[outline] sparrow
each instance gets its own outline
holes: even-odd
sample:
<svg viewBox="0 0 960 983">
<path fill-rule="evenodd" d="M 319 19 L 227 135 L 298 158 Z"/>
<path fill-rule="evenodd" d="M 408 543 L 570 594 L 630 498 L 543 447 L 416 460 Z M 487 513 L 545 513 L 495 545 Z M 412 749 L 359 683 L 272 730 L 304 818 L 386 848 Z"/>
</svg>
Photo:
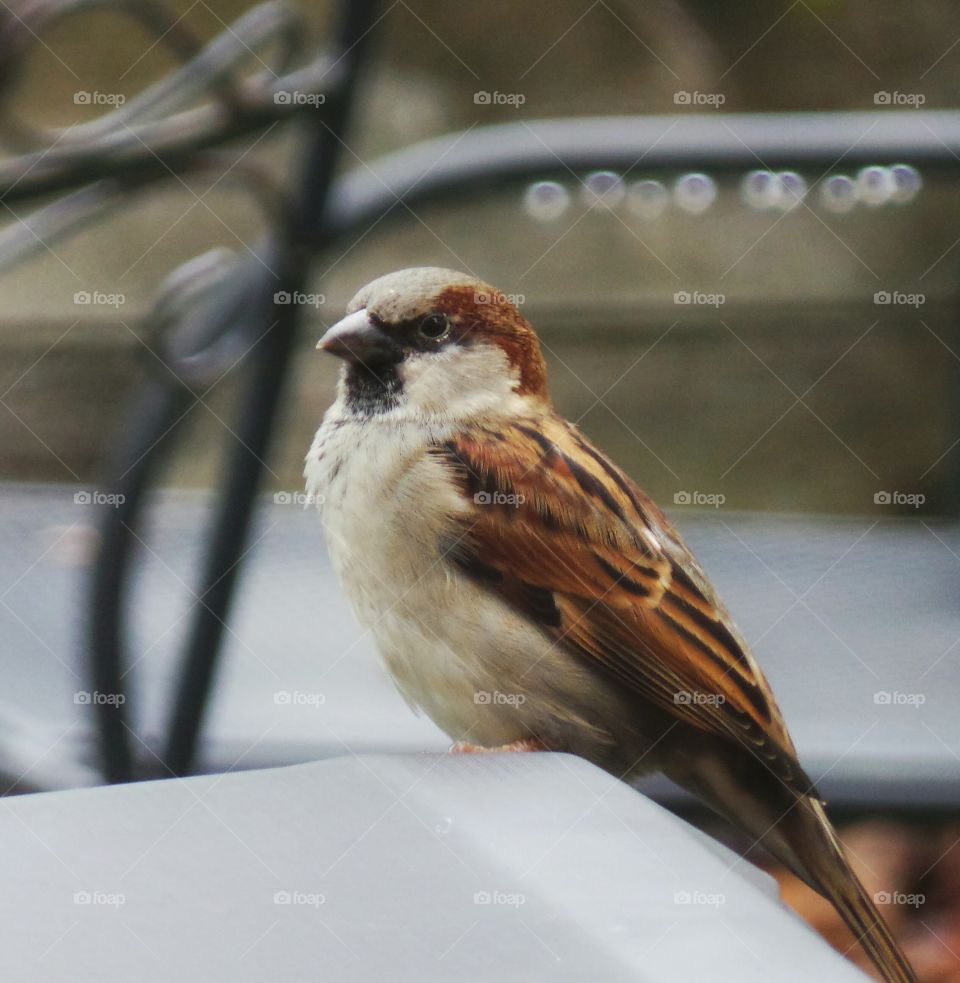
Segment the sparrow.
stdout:
<svg viewBox="0 0 960 983">
<path fill-rule="evenodd" d="M 658 769 L 736 825 L 835 906 L 887 983 L 915 981 L 914 973 L 848 861 L 815 787 L 803 769 L 770 687 L 745 641 L 694 557 L 659 508 L 616 464 L 552 407 L 545 363 L 536 333 L 509 299 L 483 280 L 441 268 L 416 268 L 387 274 L 361 289 L 317 347 L 343 360 L 336 399 L 325 415 L 305 461 L 307 490 L 321 506 L 331 562 L 361 624 L 370 631 L 387 669 L 404 697 L 455 740 L 454 750 L 542 750 L 574 753 L 627 781 Z"/>
</svg>

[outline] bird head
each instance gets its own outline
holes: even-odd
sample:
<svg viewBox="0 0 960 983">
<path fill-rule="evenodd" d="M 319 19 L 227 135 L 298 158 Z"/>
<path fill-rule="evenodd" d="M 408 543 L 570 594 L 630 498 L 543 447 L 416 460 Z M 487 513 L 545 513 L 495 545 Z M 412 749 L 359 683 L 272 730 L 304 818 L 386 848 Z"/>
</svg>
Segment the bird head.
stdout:
<svg viewBox="0 0 960 983">
<path fill-rule="evenodd" d="M 316 347 L 345 361 L 342 383 L 346 398 L 356 409 L 369 413 L 405 407 L 415 412 L 470 416 L 478 412 L 513 411 L 516 399 L 548 404 L 545 364 L 535 332 L 507 297 L 488 284 L 468 275 L 440 268 L 411 268 L 385 275 L 364 286 L 348 304 L 346 316 L 326 332 Z"/>
</svg>

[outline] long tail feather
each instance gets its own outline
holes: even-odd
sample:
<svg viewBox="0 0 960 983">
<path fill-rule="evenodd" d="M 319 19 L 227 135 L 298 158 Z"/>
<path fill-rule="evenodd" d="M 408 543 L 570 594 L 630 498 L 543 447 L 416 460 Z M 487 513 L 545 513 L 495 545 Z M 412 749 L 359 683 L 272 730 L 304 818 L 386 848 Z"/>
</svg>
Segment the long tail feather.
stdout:
<svg viewBox="0 0 960 983">
<path fill-rule="evenodd" d="M 887 983 L 916 983 L 916 976 L 911 966 L 867 892 L 847 861 L 843 848 L 820 802 L 808 798 L 798 806 L 811 828 L 809 838 L 804 837 L 811 847 L 802 851 L 801 862 L 805 870 L 801 876 L 833 904 Z"/>
<path fill-rule="evenodd" d="M 772 778 L 767 770 L 737 757 L 715 751 L 713 757 L 701 754 L 692 769 L 670 771 L 671 777 L 692 791 L 763 845 L 770 853 L 834 906 L 887 983 L 916 983 L 916 975 L 848 861 L 839 839 L 818 797 L 789 790 L 783 783 Z"/>
</svg>

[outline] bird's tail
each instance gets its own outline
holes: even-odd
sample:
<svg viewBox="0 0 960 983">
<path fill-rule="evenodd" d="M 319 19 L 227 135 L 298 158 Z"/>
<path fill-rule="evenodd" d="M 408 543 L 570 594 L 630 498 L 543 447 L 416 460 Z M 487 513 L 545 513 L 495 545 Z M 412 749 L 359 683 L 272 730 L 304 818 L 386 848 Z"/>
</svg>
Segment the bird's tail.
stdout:
<svg viewBox="0 0 960 983">
<path fill-rule="evenodd" d="M 745 772 L 743 757 L 717 756 L 707 762 L 702 754 L 696 771 L 672 771 L 671 777 L 697 794 L 720 813 L 755 838 L 777 859 L 834 906 L 887 983 L 916 983 L 916 975 L 864 887 L 850 866 L 838 837 L 819 799 L 813 794 L 804 795 L 788 789 L 782 782 L 773 779 L 768 770 L 749 762 Z"/>
<path fill-rule="evenodd" d="M 807 797 L 796 804 L 797 822 L 806 828 L 797 837 L 792 837 L 795 848 L 791 851 L 800 864 L 793 870 L 814 889 L 832 903 L 887 983 L 916 983 L 916 976 L 911 966 L 858 877 L 850 867 L 839 839 L 820 801 Z"/>
</svg>

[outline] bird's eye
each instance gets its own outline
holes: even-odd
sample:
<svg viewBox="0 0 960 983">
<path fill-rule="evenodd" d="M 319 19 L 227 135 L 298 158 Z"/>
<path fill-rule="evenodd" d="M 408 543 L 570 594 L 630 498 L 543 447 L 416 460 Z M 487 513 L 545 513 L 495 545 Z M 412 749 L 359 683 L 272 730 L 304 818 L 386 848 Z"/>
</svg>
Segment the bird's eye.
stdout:
<svg viewBox="0 0 960 983">
<path fill-rule="evenodd" d="M 432 342 L 437 342 L 446 338 L 451 329 L 450 322 L 444 314 L 434 313 L 426 316 L 421 320 L 418 326 L 418 332 L 420 336 Z"/>
</svg>

